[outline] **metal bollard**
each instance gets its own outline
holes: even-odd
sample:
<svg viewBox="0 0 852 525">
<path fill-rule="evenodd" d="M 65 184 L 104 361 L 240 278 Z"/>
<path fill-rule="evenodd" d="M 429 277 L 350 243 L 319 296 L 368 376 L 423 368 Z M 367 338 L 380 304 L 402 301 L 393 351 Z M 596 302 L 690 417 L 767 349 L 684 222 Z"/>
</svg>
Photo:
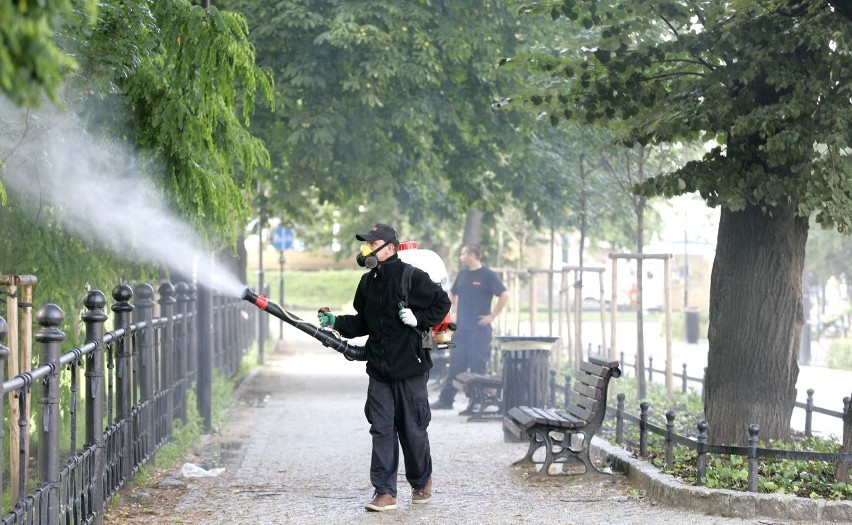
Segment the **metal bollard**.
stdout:
<svg viewBox="0 0 852 525">
<path fill-rule="evenodd" d="M 188 354 L 187 367 L 189 382 L 191 384 L 196 380 L 197 376 L 197 287 L 194 283 L 189 283 L 189 287 L 188 296 L 189 300 L 187 306 L 190 317 L 188 321 L 188 331 L 189 343 L 187 347 Z"/>
<path fill-rule="evenodd" d="M 212 433 L 212 402 L 213 360 L 212 350 L 214 338 L 213 303 L 212 291 L 208 288 L 203 287 L 198 290 L 197 329 L 198 338 L 197 343 L 197 376 L 196 383 L 197 405 L 198 411 L 203 421 L 203 428 L 205 433 Z"/>
<path fill-rule="evenodd" d="M 670 471 L 673 467 L 673 446 L 674 444 L 672 436 L 674 435 L 674 424 L 675 414 L 674 410 L 668 410 L 665 415 L 667 421 L 666 424 L 665 447 L 665 460 L 666 468 Z"/>
<path fill-rule="evenodd" d="M 706 447 L 708 438 L 707 431 L 708 427 L 708 423 L 703 419 L 698 422 L 697 427 L 698 431 L 696 453 L 697 451 L 697 468 L 696 485 L 700 486 L 704 486 L 704 479 L 706 475 L 707 459 Z"/>
<path fill-rule="evenodd" d="M 132 339 L 130 335 L 130 321 L 131 313 L 135 307 L 129 302 L 132 298 L 134 292 L 128 284 L 119 284 L 112 290 L 112 295 L 116 302 L 111 308 L 115 314 L 114 323 L 115 331 L 122 330 L 124 334 L 116 343 L 116 407 L 118 420 L 123 421 L 131 419 L 132 400 L 133 386 Z M 132 433 L 135 424 L 129 423 L 121 426 L 122 440 L 124 447 L 120 454 L 122 458 L 121 465 L 121 477 L 125 480 L 130 479 L 133 467 L 132 463 L 134 437 Z"/>
<path fill-rule="evenodd" d="M 647 457 L 647 424 L 648 410 L 650 406 L 650 402 L 644 401 L 640 403 L 640 457 Z"/>
<path fill-rule="evenodd" d="M 171 283 L 163 281 L 158 288 L 160 311 L 160 316 L 169 320 L 163 326 L 161 330 L 160 363 L 161 388 L 165 399 L 165 435 L 170 438 L 173 434 L 175 394 L 175 354 L 174 335 L 175 325 L 174 321 L 175 289 Z"/>
<path fill-rule="evenodd" d="M 814 389 L 810 388 L 807 391 L 807 396 L 805 410 L 805 434 L 808 438 L 812 436 L 812 426 L 813 406 L 814 408 L 813 399 Z"/>
<path fill-rule="evenodd" d="M 187 418 L 186 401 L 188 384 L 187 373 L 188 354 L 187 349 L 189 311 L 188 313 L 189 293 L 189 285 L 185 282 L 178 282 L 175 288 L 177 305 L 175 313 L 181 317 L 175 333 L 175 342 L 176 376 L 175 381 L 177 390 L 175 394 L 175 405 L 177 412 L 175 416 L 185 423 Z"/>
<path fill-rule="evenodd" d="M 134 321 L 145 326 L 137 332 L 138 345 L 137 356 L 139 361 L 137 368 L 139 375 L 138 382 L 140 389 L 141 401 L 151 400 L 157 384 L 157 372 L 154 366 L 155 359 L 153 353 L 156 338 L 153 323 L 153 311 L 156 304 L 154 300 L 154 289 L 149 283 L 142 283 L 137 286 L 134 292 L 136 299 Z"/>
<path fill-rule="evenodd" d="M 92 482 L 91 508 L 98 514 L 104 507 L 104 476 L 106 469 L 105 460 L 106 448 L 104 436 L 104 395 L 105 381 L 104 358 L 104 325 L 108 317 L 104 310 L 106 303 L 106 295 L 98 289 L 88 292 L 84 300 L 85 312 L 80 316 L 85 325 L 86 342 L 96 341 L 97 345 L 85 360 L 86 394 L 85 416 L 86 420 L 86 442 L 94 445 L 92 467 L 93 471 Z"/>
<path fill-rule="evenodd" d="M 39 436 L 38 456 L 39 460 L 39 487 L 44 490 L 47 502 L 46 509 L 48 523 L 59 523 L 60 511 L 60 486 L 61 482 L 60 471 L 60 380 L 59 375 L 60 367 L 61 343 L 65 338 L 65 333 L 58 329 L 64 319 L 64 313 L 58 305 L 48 303 L 41 308 L 37 315 L 37 322 L 42 328 L 34 337 L 40 345 L 40 367 L 49 366 L 51 371 L 44 377 L 39 398 L 39 405 L 37 429 Z"/>
<path fill-rule="evenodd" d="M 748 429 L 749 436 L 748 441 L 749 450 L 748 455 L 748 490 L 751 492 L 757 492 L 758 486 L 758 471 L 757 450 L 759 427 L 757 424 L 751 424 Z"/>
</svg>

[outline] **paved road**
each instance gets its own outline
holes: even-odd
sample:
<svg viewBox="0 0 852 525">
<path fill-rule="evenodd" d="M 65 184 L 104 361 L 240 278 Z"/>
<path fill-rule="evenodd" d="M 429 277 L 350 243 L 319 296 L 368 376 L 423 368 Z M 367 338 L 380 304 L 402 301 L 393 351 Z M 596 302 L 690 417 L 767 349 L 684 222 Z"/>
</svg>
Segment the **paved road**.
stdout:
<svg viewBox="0 0 852 525">
<path fill-rule="evenodd" d="M 373 493 L 369 480 L 370 439 L 363 411 L 367 382 L 362 363 L 353 363 L 305 336 L 296 335 L 266 356 L 266 364 L 239 387 L 237 404 L 229 411 L 227 425 L 208 437 L 194 460 L 203 468 L 224 467 L 226 471 L 217 477 L 183 480 L 188 485 L 147 495 L 152 503 L 174 501 L 127 517 L 125 523 L 368 524 L 480 524 L 551 523 L 558 524 L 753 525 L 782 522 L 777 521 L 732 519 L 691 513 L 657 505 L 633 485 L 619 476 L 616 483 L 569 482 L 564 479 L 536 481 L 527 478 L 524 471 L 510 464 L 524 455 L 526 444 L 505 443 L 499 422 L 470 423 L 452 411 L 434 411 L 430 430 L 434 467 L 434 495 L 431 504 L 412 506 L 401 473 L 399 510 L 382 513 L 367 513 L 363 507 Z M 455 408 L 463 408 L 461 394 Z"/>
</svg>

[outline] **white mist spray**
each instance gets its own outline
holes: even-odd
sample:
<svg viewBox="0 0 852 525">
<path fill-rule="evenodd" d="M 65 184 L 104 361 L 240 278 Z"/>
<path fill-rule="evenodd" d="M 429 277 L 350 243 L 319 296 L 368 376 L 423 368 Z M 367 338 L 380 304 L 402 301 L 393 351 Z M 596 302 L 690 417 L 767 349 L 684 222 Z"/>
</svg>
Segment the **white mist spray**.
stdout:
<svg viewBox="0 0 852 525">
<path fill-rule="evenodd" d="M 0 98 L 0 120 L 8 132 L 0 135 L 0 153 L 8 155 L 3 182 L 12 198 L 25 199 L 35 206 L 49 204 L 55 207 L 65 227 L 85 239 L 93 239 L 128 261 L 163 263 L 187 278 L 194 276 L 198 284 L 227 295 L 239 297 L 245 286 L 234 276 L 210 270 L 210 250 L 206 249 L 195 231 L 168 211 L 164 205 L 165 197 L 139 174 L 147 162 L 124 144 L 108 143 L 85 132 L 72 114 L 46 110 L 36 114 L 23 112 Z"/>
</svg>

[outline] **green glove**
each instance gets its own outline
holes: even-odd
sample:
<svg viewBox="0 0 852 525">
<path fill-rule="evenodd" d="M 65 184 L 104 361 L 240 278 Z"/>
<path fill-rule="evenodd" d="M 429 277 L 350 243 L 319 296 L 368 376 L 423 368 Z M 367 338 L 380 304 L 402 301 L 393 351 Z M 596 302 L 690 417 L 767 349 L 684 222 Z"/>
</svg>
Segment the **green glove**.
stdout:
<svg viewBox="0 0 852 525">
<path fill-rule="evenodd" d="M 334 327 L 336 316 L 330 312 L 327 308 L 323 308 L 318 311 L 317 316 L 321 327 Z"/>
</svg>

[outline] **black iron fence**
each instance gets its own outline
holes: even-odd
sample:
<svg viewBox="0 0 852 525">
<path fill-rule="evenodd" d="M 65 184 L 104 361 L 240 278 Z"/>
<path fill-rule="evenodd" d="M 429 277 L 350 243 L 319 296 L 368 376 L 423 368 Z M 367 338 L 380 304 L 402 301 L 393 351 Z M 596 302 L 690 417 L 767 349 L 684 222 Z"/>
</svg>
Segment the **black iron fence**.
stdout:
<svg viewBox="0 0 852 525">
<path fill-rule="evenodd" d="M 758 489 L 758 464 L 760 460 L 770 458 L 803 461 L 818 461 L 841 464 L 852 464 L 852 453 L 828 453 L 778 449 L 758 447 L 759 435 L 759 425 L 753 424 L 748 427 L 748 446 L 719 445 L 707 443 L 709 423 L 703 419 L 697 422 L 695 438 L 677 434 L 674 429 L 675 410 L 666 411 L 666 428 L 652 424 L 648 419 L 651 405 L 646 401 L 640 402 L 640 416 L 628 413 L 624 408 L 625 393 L 617 393 L 617 406 L 608 408 L 606 417 L 614 420 L 616 443 L 624 443 L 624 422 L 637 424 L 639 433 L 639 455 L 648 458 L 648 438 L 650 433 L 664 437 L 665 464 L 668 471 L 674 467 L 674 445 L 680 445 L 696 452 L 696 485 L 702 485 L 706 474 L 707 454 L 720 454 L 746 457 L 748 462 L 748 490 L 755 493 Z M 852 417 L 849 397 L 843 397 L 843 412 L 838 412 L 813 406 L 813 389 L 808 389 L 808 399 L 806 403 L 795 402 L 795 407 L 806 410 L 806 435 L 811 436 L 811 415 L 816 412 L 839 418 L 844 421 Z M 570 401 L 572 377 L 566 373 L 563 385 L 558 384 L 556 369 L 550 369 L 550 406 L 556 407 L 560 396 L 566 409 Z M 842 442 L 847 444 L 850 438 L 846 435 L 851 425 L 844 424 Z M 688 380 L 685 363 L 683 369 L 683 385 Z M 647 368 L 650 383 L 653 374 L 652 365 Z"/>
<path fill-rule="evenodd" d="M 19 427 L 19 442 L 8 444 L 15 472 L 0 458 L 0 491 L 3 501 L 0 524 L 80 524 L 101 522 L 107 504 L 127 480 L 170 439 L 176 420 L 187 421 L 187 390 L 195 388 L 198 411 L 208 431 L 210 427 L 213 370 L 231 377 L 238 371 L 242 357 L 251 344 L 256 309 L 237 298 L 226 298 L 185 283 L 162 283 L 156 293 L 150 284 L 139 284 L 135 290 L 123 283 L 112 289 L 113 328 L 107 330 L 107 297 L 99 290 L 89 292 L 84 299 L 85 344 L 63 352 L 64 334 L 60 329 L 65 314 L 56 304 L 45 304 L 37 313 L 38 366 L 3 382 L 3 391 L 14 404 L 18 402 L 20 419 L 0 425 L 0 452 L 9 424 Z M 0 380 L 4 377 L 9 349 L 3 345 L 7 331 L 5 319 L 0 318 Z M 25 416 L 32 401 L 36 413 L 32 419 Z M 6 396 L 0 395 L 0 415 L 4 413 Z"/>
<path fill-rule="evenodd" d="M 624 425 L 625 421 L 637 424 L 639 429 L 639 454 L 643 457 L 648 457 L 648 434 L 652 433 L 664 438 L 665 462 L 666 468 L 672 470 L 674 462 L 674 444 L 684 446 L 697 453 L 696 471 L 696 485 L 703 486 L 706 473 L 708 454 L 718 454 L 747 457 L 748 466 L 748 490 L 756 493 L 758 489 L 758 465 L 760 460 L 769 458 L 802 461 L 817 461 L 841 464 L 852 464 L 852 453 L 830 453 L 777 449 L 758 447 L 759 435 L 759 425 L 751 424 L 748 429 L 748 446 L 717 445 L 707 443 L 709 423 L 705 420 L 697 421 L 697 435 L 695 439 L 675 433 L 674 428 L 675 413 L 672 409 L 666 412 L 666 427 L 662 428 L 649 422 L 648 417 L 650 406 L 648 402 L 640 402 L 640 417 L 633 416 L 624 410 L 624 394 L 620 392 L 617 396 L 617 406 L 606 415 L 615 419 L 616 435 L 616 443 L 622 443 Z M 848 411 L 849 398 L 845 398 L 845 402 Z"/>
</svg>

